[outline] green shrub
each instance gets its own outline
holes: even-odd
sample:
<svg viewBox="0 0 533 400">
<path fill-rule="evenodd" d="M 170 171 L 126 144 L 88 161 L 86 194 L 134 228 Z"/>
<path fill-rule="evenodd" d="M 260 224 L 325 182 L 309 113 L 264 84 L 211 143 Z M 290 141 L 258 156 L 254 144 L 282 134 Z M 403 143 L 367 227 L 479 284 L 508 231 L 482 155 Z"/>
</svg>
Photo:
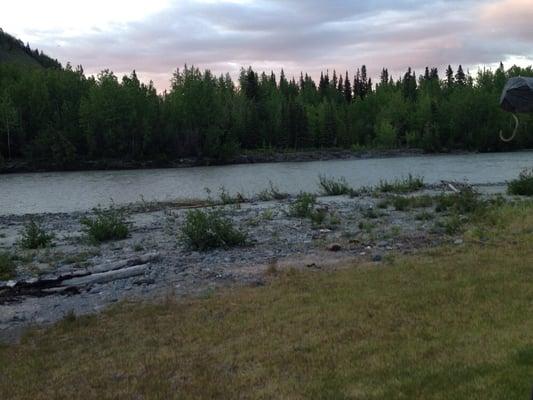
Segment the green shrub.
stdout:
<svg viewBox="0 0 533 400">
<path fill-rule="evenodd" d="M 123 212 L 112 206 L 108 209 L 104 209 L 98 208 L 94 209 L 94 217 L 92 218 L 86 217 L 81 219 L 81 223 L 83 226 L 83 230 L 91 243 L 96 244 L 113 240 L 119 240 L 127 238 L 129 234 L 128 226 Z"/>
<path fill-rule="evenodd" d="M 440 231 L 444 231 L 448 235 L 453 235 L 462 231 L 464 225 L 466 221 L 459 216 L 453 213 L 450 217 L 437 221 L 435 225 L 436 230 Z"/>
<path fill-rule="evenodd" d="M 45 248 L 51 245 L 54 236 L 46 233 L 39 223 L 32 219 L 24 226 L 24 229 L 20 241 L 21 247 L 28 249 L 34 249 Z"/>
<path fill-rule="evenodd" d="M 236 193 L 233 197 L 226 189 L 223 185 L 219 190 L 219 194 L 220 202 L 225 205 L 234 204 L 240 204 L 246 202 L 246 198 L 240 193 Z"/>
<path fill-rule="evenodd" d="M 469 189 L 463 189 L 461 192 L 452 194 L 442 195 L 437 198 L 436 212 L 450 211 L 462 214 L 469 214 L 481 211 L 484 209 L 486 204 L 480 198 L 479 193 L 472 189 L 468 188 Z"/>
<path fill-rule="evenodd" d="M 183 242 L 190 247 L 196 250 L 204 251 L 215 248 L 228 248 L 245 244 L 246 240 L 246 235 L 234 228 L 231 220 L 225 218 L 217 211 L 192 210 L 187 213 L 185 222 L 181 229 L 181 233 L 180 237 Z"/>
<path fill-rule="evenodd" d="M 421 196 L 411 196 L 413 197 L 397 196 L 393 197 L 392 202 L 396 210 L 400 211 L 404 211 L 409 209 L 418 208 L 422 208 L 431 207 L 434 201 L 432 197 L 427 195 Z"/>
<path fill-rule="evenodd" d="M 514 195 L 533 196 L 533 168 L 531 169 L 527 169 L 522 171 L 517 179 L 513 180 L 508 183 L 508 194 Z"/>
<path fill-rule="evenodd" d="M 263 201 L 278 200 L 282 200 L 287 198 L 288 194 L 280 191 L 278 187 L 276 187 L 270 180 L 269 184 L 269 188 L 262 191 L 257 196 L 259 200 Z"/>
<path fill-rule="evenodd" d="M 313 211 L 316 204 L 316 196 L 309 193 L 300 193 L 295 201 L 290 205 L 289 210 L 289 215 L 294 217 L 305 218 L 310 217 Z"/>
<path fill-rule="evenodd" d="M 409 174 L 407 178 L 397 179 L 391 182 L 385 181 L 380 181 L 380 184 L 378 186 L 378 191 L 385 193 L 407 193 L 416 191 L 422 189 L 424 186 L 424 182 L 422 177 L 417 177 Z"/>
<path fill-rule="evenodd" d="M 393 205 L 396 210 L 400 211 L 404 211 L 410 208 L 410 202 L 409 198 L 401 196 L 395 196 L 393 199 Z"/>
<path fill-rule="evenodd" d="M 319 209 L 317 210 L 312 210 L 309 215 L 310 220 L 312 221 L 313 225 L 318 226 L 322 226 L 328 215 L 328 212 L 324 209 Z"/>
<path fill-rule="evenodd" d="M 9 253 L 5 252 L 0 252 L 0 280 L 7 280 L 12 279 L 15 275 L 15 264 L 13 258 Z"/>
<path fill-rule="evenodd" d="M 333 178 L 329 178 L 319 175 L 319 186 L 321 187 L 323 194 L 330 196 L 335 196 L 351 194 L 352 190 L 348 185 L 344 177 L 337 180 Z"/>
</svg>

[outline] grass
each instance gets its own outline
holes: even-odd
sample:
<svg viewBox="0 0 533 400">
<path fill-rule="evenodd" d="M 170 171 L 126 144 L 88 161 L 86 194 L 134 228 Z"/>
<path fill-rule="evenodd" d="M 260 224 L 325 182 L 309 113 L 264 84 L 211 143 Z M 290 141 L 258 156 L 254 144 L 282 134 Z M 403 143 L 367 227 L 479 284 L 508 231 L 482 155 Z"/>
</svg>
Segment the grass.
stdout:
<svg viewBox="0 0 533 400">
<path fill-rule="evenodd" d="M 424 187 L 424 181 L 422 177 L 412 176 L 414 175 L 409 174 L 407 178 L 397 179 L 391 182 L 387 181 L 381 181 L 377 187 L 377 191 L 384 193 L 399 193 L 397 194 L 413 192 L 420 190 Z"/>
<path fill-rule="evenodd" d="M 11 279 L 15 276 L 16 268 L 12 255 L 6 252 L 0 252 L 0 280 L 7 280 Z"/>
<path fill-rule="evenodd" d="M 508 183 L 508 194 L 514 195 L 533 196 L 533 169 L 524 169 L 520 174 L 518 178 Z"/>
<path fill-rule="evenodd" d="M 289 215 L 293 217 L 306 218 L 310 217 L 313 213 L 316 202 L 316 196 L 312 194 L 308 193 L 300 193 L 294 202 L 290 204 L 289 209 Z"/>
<path fill-rule="evenodd" d="M 452 194 L 444 194 L 437 197 L 437 201 L 436 212 L 453 212 L 461 214 L 482 213 L 486 208 L 487 204 L 480 198 L 479 193 L 472 189 L 465 189 L 460 192 Z"/>
<path fill-rule="evenodd" d="M 349 186 L 344 178 L 337 179 L 333 178 L 329 178 L 325 176 L 319 175 L 319 185 L 323 194 L 329 196 L 335 196 L 346 195 L 351 194 L 352 190 Z"/>
<path fill-rule="evenodd" d="M 48 234 L 40 224 L 40 223 L 32 219 L 24 225 L 24 229 L 20 240 L 20 244 L 22 248 L 29 249 L 39 249 L 48 247 L 52 245 L 52 241 L 54 237 L 52 234 Z"/>
<path fill-rule="evenodd" d="M 228 248 L 236 246 L 244 245 L 246 241 L 246 235 L 238 230 L 233 226 L 232 221 L 222 216 L 220 212 L 216 211 L 191 210 L 187 212 L 185 222 L 181 229 L 180 239 L 188 246 L 194 250 L 205 251 L 216 248 Z"/>
<path fill-rule="evenodd" d="M 528 399 L 531 392 L 531 371 L 533 367 L 533 320 L 530 316 L 533 296 L 531 261 L 533 257 L 533 202 L 488 209 L 483 227 L 490 239 L 490 246 L 467 241 L 465 246 L 437 248 L 417 255 L 394 257 L 393 266 L 353 265 L 328 273 L 269 268 L 266 286 L 218 291 L 199 299 L 169 300 L 161 304 L 121 304 L 97 316 L 70 317 L 52 328 L 32 332 L 18 345 L 0 348 L 0 399 L 61 399 L 82 398 L 281 399 Z"/>
<path fill-rule="evenodd" d="M 89 241 L 93 244 L 101 244 L 99 243 L 115 240 L 121 240 L 127 238 L 129 234 L 129 230 L 124 213 L 120 210 L 112 206 L 111 208 L 105 209 L 98 208 L 94 209 L 94 217 L 85 217 L 80 221 Z"/>
<path fill-rule="evenodd" d="M 399 211 L 405 211 L 410 209 L 423 208 L 431 207 L 434 202 L 434 198 L 428 195 L 424 195 L 422 196 L 413 196 L 409 197 L 405 196 L 394 196 L 391 201 L 395 209 Z"/>
<path fill-rule="evenodd" d="M 282 200 L 287 199 L 289 195 L 286 193 L 280 191 L 278 187 L 273 184 L 271 180 L 269 183 L 269 188 L 262 191 L 257 195 L 257 198 L 261 201 Z"/>
</svg>

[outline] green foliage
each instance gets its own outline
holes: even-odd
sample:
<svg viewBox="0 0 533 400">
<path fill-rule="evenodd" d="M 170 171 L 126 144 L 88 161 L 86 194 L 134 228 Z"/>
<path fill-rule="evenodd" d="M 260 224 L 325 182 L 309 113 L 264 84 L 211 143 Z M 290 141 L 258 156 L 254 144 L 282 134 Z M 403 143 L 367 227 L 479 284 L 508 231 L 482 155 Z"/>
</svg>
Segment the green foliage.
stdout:
<svg viewBox="0 0 533 400">
<path fill-rule="evenodd" d="M 300 193 L 297 197 L 295 201 L 289 206 L 289 215 L 293 217 L 306 218 L 310 217 L 313 213 L 316 202 L 316 196 L 312 194 L 308 193 Z"/>
<path fill-rule="evenodd" d="M 394 196 L 392 199 L 392 203 L 396 210 L 400 211 L 404 211 L 415 208 L 424 208 L 433 206 L 434 199 L 430 196 L 426 195 L 421 196 L 409 196 L 411 197 L 403 196 Z"/>
<path fill-rule="evenodd" d="M 382 82 L 373 86 L 362 65 L 353 84 L 345 79 L 342 86 L 326 72 L 317 84 L 308 76 L 302 76 L 299 82 L 271 74 L 261 74 L 250 68 L 242 69 L 237 86 L 228 74 L 217 76 L 187 65 L 173 74 L 170 89 L 159 95 L 152 84 L 143 84 L 134 73 L 120 77 L 106 69 L 94 77 L 86 77 L 81 67 L 74 70 L 70 65 L 63 67 L 40 53 L 15 43 L 16 39 L 0 34 L 0 60 L 4 36 L 7 46 L 14 46 L 39 64 L 51 68 L 36 68 L 27 64 L 1 63 L 0 124 L 0 153 L 4 159 L 17 158 L 52 168 L 73 168 L 81 163 L 108 160 L 150 160 L 169 165 L 177 159 L 188 157 L 223 163 L 237 159 L 239 154 L 265 148 L 271 153 L 287 150 L 338 147 L 360 151 L 373 148 L 419 147 L 429 151 L 461 149 L 484 151 L 533 147 L 533 137 L 527 133 L 533 117 L 524 114 L 515 143 L 503 145 L 496 132 L 507 127 L 509 115 L 499 110 L 498 99 L 506 79 L 515 75 L 533 76 L 532 67 L 479 71 L 475 79 L 467 74 L 451 71 L 447 79 L 441 80 L 435 67 L 422 76 L 416 76 L 410 67 L 400 79 L 393 81 L 387 73 L 382 74 Z"/>
<path fill-rule="evenodd" d="M 219 211 L 192 210 L 187 213 L 185 222 L 181 229 L 181 233 L 180 238 L 184 243 L 193 249 L 201 251 L 205 251 L 216 248 L 227 248 L 244 245 L 246 242 L 246 235 L 235 228 L 230 219 L 223 217 Z"/>
<path fill-rule="evenodd" d="M 7 280 L 12 279 L 15 275 L 16 267 L 12 255 L 6 252 L 0 252 L 0 280 Z"/>
<path fill-rule="evenodd" d="M 236 193 L 236 194 L 232 196 L 225 188 L 223 185 L 219 190 L 219 194 L 220 202 L 225 205 L 234 204 L 241 204 L 245 202 L 246 202 L 246 198 L 240 193 Z"/>
<path fill-rule="evenodd" d="M 435 229 L 438 231 L 444 231 L 448 235 L 453 235 L 458 233 L 462 231 L 465 223 L 468 221 L 456 214 L 452 214 L 451 216 L 438 220 L 435 224 Z"/>
<path fill-rule="evenodd" d="M 482 212 L 486 206 L 485 202 L 481 199 L 479 193 L 472 189 L 466 188 L 457 193 L 451 194 L 444 194 L 437 197 L 437 202 L 436 211 L 439 212 L 449 211 L 461 214 L 471 214 L 477 212 Z"/>
<path fill-rule="evenodd" d="M 30 249 L 36 249 L 49 247 L 52 243 L 54 237 L 52 234 L 48 234 L 36 220 L 30 219 L 30 221 L 24 225 L 24 229 L 20 240 L 20 244 L 23 248 Z"/>
<path fill-rule="evenodd" d="M 333 178 L 329 178 L 325 176 L 319 175 L 319 185 L 324 195 L 333 196 L 346 195 L 351 193 L 351 189 L 344 178 L 337 179 Z"/>
<path fill-rule="evenodd" d="M 518 178 L 509 182 L 508 187 L 508 194 L 514 195 L 533 196 L 533 169 L 526 169 L 521 172 Z"/>
<path fill-rule="evenodd" d="M 391 182 L 385 181 L 380 181 L 380 184 L 378 186 L 378 191 L 385 193 L 407 193 L 416 191 L 422 189 L 424 186 L 424 182 L 422 177 L 417 177 L 409 174 L 407 178 L 397 179 Z"/>
<path fill-rule="evenodd" d="M 108 241 L 124 239 L 128 237 L 129 233 L 128 225 L 125 218 L 124 212 L 112 206 L 107 209 L 98 208 L 94 209 L 94 217 L 83 217 L 80 222 L 83 226 L 83 230 L 92 244 L 97 244 Z"/>
<path fill-rule="evenodd" d="M 262 191 L 257 195 L 258 199 L 262 201 L 281 200 L 288 198 L 288 194 L 280 191 L 278 187 L 273 184 L 271 180 L 269 183 L 269 188 Z"/>
</svg>

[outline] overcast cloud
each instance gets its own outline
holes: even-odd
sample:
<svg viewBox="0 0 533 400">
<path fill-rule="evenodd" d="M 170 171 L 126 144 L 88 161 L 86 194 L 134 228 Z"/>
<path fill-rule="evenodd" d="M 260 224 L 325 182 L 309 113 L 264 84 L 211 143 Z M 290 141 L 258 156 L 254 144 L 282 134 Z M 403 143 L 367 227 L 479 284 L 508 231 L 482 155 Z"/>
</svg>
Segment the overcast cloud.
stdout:
<svg viewBox="0 0 533 400">
<path fill-rule="evenodd" d="M 81 64 L 89 74 L 108 68 L 121 75 L 135 69 L 144 80 L 152 79 L 160 89 L 166 88 L 172 71 L 186 63 L 209 69 L 216 73 L 229 72 L 235 75 L 241 66 L 253 65 L 257 70 L 278 71 L 283 67 L 288 75 L 299 75 L 300 70 L 318 76 L 321 70 L 354 71 L 357 66 L 366 63 L 371 74 L 376 76 L 383 66 L 397 74 L 410 66 L 421 72 L 425 66 L 461 65 L 471 68 L 500 62 L 533 64 L 533 8 L 530 0 L 454 0 L 450 1 L 394 0 L 360 1 L 336 0 L 325 1 L 313 0 L 260 0 L 256 1 L 168 0 L 158 2 L 158 7 L 124 20 L 119 18 L 120 8 L 116 9 L 117 17 L 112 20 L 100 21 L 97 13 L 91 13 L 91 20 L 85 21 L 83 30 L 70 26 L 63 28 L 61 23 L 56 21 L 48 26 L 42 23 L 38 27 L 5 21 L 0 17 L 0 26 L 12 26 L 15 34 L 65 63 Z"/>
</svg>

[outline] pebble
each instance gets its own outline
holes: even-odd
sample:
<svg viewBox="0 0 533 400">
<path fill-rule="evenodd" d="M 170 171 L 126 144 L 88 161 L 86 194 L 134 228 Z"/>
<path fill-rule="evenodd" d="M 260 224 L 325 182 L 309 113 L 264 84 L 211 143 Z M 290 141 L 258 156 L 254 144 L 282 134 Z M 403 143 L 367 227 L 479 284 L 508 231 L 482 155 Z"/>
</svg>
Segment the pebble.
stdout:
<svg viewBox="0 0 533 400">
<path fill-rule="evenodd" d="M 341 245 L 337 243 L 333 243 L 328 246 L 328 250 L 332 252 L 337 252 L 341 250 L 342 249 Z"/>
</svg>

